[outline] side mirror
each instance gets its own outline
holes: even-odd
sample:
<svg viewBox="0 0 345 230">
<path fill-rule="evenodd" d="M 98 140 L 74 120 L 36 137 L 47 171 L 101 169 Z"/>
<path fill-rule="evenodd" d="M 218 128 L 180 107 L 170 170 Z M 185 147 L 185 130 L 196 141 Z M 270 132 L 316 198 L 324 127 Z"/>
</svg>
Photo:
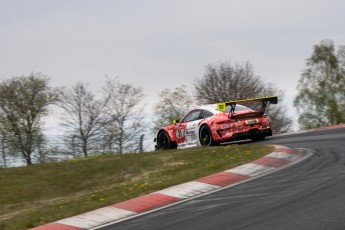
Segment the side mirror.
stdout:
<svg viewBox="0 0 345 230">
<path fill-rule="evenodd" d="M 172 123 L 175 124 L 179 123 L 179 120 L 173 120 Z"/>
</svg>

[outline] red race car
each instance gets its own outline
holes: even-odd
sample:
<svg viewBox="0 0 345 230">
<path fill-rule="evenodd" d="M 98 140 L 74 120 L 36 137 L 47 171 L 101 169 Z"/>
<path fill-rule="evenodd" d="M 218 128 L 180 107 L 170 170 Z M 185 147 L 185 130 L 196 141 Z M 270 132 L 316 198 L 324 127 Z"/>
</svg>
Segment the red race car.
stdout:
<svg viewBox="0 0 345 230">
<path fill-rule="evenodd" d="M 183 117 L 182 121 L 176 120 L 172 124 L 164 127 L 159 130 L 155 139 L 156 144 L 155 149 L 167 149 L 197 146 L 210 146 L 219 144 L 224 142 L 248 139 L 255 141 L 262 140 L 268 136 L 272 136 L 272 132 L 270 118 L 264 113 L 268 103 L 277 105 L 278 101 L 277 95 L 272 97 L 267 97 L 239 100 L 202 106 L 192 110 Z M 251 109 L 241 104 L 257 102 L 256 101 L 262 102 L 261 108 L 258 110 Z"/>
</svg>

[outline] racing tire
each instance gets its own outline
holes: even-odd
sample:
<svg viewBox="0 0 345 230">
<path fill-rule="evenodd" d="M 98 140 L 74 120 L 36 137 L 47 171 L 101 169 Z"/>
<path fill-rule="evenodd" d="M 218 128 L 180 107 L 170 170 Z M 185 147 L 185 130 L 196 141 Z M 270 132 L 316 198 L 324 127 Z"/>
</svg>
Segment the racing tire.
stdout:
<svg viewBox="0 0 345 230">
<path fill-rule="evenodd" d="M 206 147 L 212 146 L 216 144 L 215 143 L 213 139 L 211 130 L 210 129 L 207 125 L 203 125 L 200 129 L 199 134 L 199 139 L 201 146 Z"/>
<path fill-rule="evenodd" d="M 163 131 L 159 133 L 157 139 L 157 143 L 158 149 L 162 149 L 163 150 L 176 148 L 177 146 L 175 142 L 172 142 L 167 132 Z"/>
<path fill-rule="evenodd" d="M 252 142 L 253 141 L 260 141 L 265 139 L 266 137 L 266 135 L 262 134 L 260 135 L 258 135 L 251 137 Z"/>
</svg>

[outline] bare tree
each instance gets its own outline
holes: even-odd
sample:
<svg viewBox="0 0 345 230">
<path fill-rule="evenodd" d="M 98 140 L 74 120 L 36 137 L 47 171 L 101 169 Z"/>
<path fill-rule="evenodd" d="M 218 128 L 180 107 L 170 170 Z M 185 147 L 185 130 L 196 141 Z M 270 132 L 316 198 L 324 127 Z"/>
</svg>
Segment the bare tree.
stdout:
<svg viewBox="0 0 345 230">
<path fill-rule="evenodd" d="M 144 97 L 143 89 L 140 87 L 136 87 L 131 84 L 126 84 L 122 83 L 116 78 L 112 79 L 108 79 L 104 88 L 104 92 L 110 96 L 109 102 L 107 105 L 107 116 L 109 120 L 104 126 L 105 130 L 103 138 L 104 142 L 104 146 L 106 146 L 109 152 L 123 153 L 130 150 L 134 151 L 140 141 L 139 139 L 145 129 L 146 124 L 144 121 L 144 105 L 142 105 L 142 100 Z"/>
<path fill-rule="evenodd" d="M 63 120 L 62 125 L 65 129 L 65 133 L 64 137 L 65 143 L 69 146 L 73 153 L 82 154 L 86 157 L 93 151 L 100 151 L 101 130 L 105 121 L 104 111 L 109 99 L 109 97 L 105 95 L 102 99 L 96 99 L 94 94 L 87 89 L 87 84 L 79 82 L 75 84 L 72 88 L 64 91 L 61 96 L 61 101 L 60 105 L 63 110 Z"/>
<path fill-rule="evenodd" d="M 36 153 L 34 156 L 35 161 L 39 163 L 45 163 L 50 162 L 49 155 L 50 155 L 50 151 L 49 150 L 50 146 L 48 145 L 48 141 L 44 135 L 40 135 L 37 139 L 36 146 Z"/>
<path fill-rule="evenodd" d="M 172 89 L 165 89 L 159 93 L 159 102 L 154 105 L 154 122 L 153 120 L 154 126 L 153 131 L 155 132 L 162 127 L 170 124 L 174 120 L 181 119 L 186 113 L 193 103 L 193 97 L 188 91 L 187 86 L 183 85 Z"/>
<path fill-rule="evenodd" d="M 0 127 L 0 150 L 2 162 L 2 166 L 3 168 L 7 168 L 8 166 L 8 156 L 10 155 L 9 144 L 9 133 L 2 127 Z"/>
<path fill-rule="evenodd" d="M 310 129 L 325 126 L 341 124 L 345 122 L 345 46 L 339 46 L 337 50 L 332 40 L 324 40 L 314 46 L 313 52 L 306 62 L 306 67 L 301 76 L 298 85 L 298 94 L 294 100 L 294 104 L 300 114 L 299 123 L 302 129 Z"/>
<path fill-rule="evenodd" d="M 11 137 L 9 142 L 12 148 L 15 152 L 19 152 L 25 160 L 28 166 L 32 164 L 32 155 L 36 149 L 37 145 L 36 145 L 42 135 L 41 128 L 41 117 L 48 114 L 48 106 L 56 102 L 58 97 L 58 91 L 48 86 L 49 78 L 41 74 L 32 73 L 28 76 L 14 77 L 3 81 L 0 85 L 0 112 L 2 117 L 1 122 L 6 128 Z"/>
<path fill-rule="evenodd" d="M 247 62 L 242 65 L 238 64 L 234 65 L 229 62 L 223 62 L 218 64 L 211 64 L 207 65 L 203 77 L 197 80 L 195 87 L 195 96 L 198 102 L 203 104 L 223 102 L 233 100 L 259 97 L 262 96 L 269 96 L 278 95 L 280 102 L 283 97 L 283 92 L 277 89 L 272 85 L 265 82 L 258 76 L 255 75 L 251 64 Z M 267 108 L 267 112 L 273 120 L 273 131 L 277 133 L 287 132 L 291 127 L 292 121 L 285 113 L 286 109 L 280 104 Z"/>
</svg>

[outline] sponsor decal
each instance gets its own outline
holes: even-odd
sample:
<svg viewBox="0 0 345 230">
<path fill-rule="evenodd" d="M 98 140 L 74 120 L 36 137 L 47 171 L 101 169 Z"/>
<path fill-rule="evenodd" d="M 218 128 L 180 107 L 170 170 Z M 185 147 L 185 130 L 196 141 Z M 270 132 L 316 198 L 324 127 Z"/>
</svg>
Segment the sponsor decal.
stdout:
<svg viewBox="0 0 345 230">
<path fill-rule="evenodd" d="M 195 134 L 195 131 L 193 130 L 186 130 L 186 135 L 189 136 Z"/>
</svg>

